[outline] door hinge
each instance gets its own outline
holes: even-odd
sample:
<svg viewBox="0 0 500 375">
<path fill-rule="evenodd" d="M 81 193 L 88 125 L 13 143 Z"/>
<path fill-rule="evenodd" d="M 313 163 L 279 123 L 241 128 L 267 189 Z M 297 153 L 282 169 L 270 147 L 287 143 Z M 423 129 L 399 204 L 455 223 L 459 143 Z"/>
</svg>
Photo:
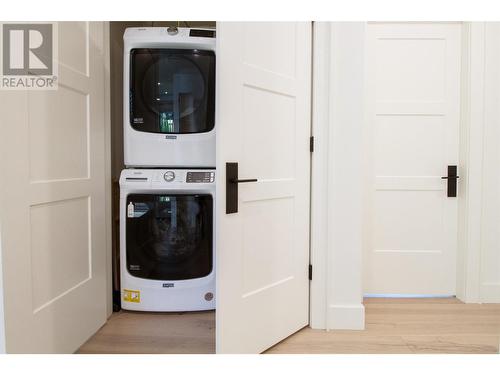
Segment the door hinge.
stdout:
<svg viewBox="0 0 500 375">
<path fill-rule="evenodd" d="M 309 280 L 312 280 L 312 271 L 313 269 L 311 263 L 309 266 Z"/>
<path fill-rule="evenodd" d="M 314 136 L 311 136 L 310 139 L 310 152 L 313 152 L 314 150 Z"/>
</svg>

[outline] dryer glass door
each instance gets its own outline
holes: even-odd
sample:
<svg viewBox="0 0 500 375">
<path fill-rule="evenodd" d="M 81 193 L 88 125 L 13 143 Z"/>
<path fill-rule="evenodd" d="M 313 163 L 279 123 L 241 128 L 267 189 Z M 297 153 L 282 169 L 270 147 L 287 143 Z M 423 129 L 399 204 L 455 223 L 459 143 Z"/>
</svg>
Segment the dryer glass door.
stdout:
<svg viewBox="0 0 500 375">
<path fill-rule="evenodd" d="M 132 49 L 130 53 L 130 125 L 137 131 L 172 134 L 201 133 L 210 131 L 214 128 L 215 106 L 215 55 L 213 51 L 197 50 L 153 49 Z"/>
<path fill-rule="evenodd" d="M 211 195 L 176 195 L 132 194 L 127 196 L 126 219 L 126 255 L 127 269 L 132 276 L 148 279 L 163 280 L 183 280 L 204 277 L 210 274 L 212 270 L 213 238 L 213 200 Z"/>
</svg>

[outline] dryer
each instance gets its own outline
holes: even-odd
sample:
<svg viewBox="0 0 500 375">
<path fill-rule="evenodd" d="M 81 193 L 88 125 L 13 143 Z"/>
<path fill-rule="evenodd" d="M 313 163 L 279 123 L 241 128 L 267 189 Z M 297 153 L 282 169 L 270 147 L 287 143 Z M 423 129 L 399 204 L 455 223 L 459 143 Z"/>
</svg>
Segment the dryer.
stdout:
<svg viewBox="0 0 500 375">
<path fill-rule="evenodd" d="M 122 308 L 126 310 L 149 311 L 185 311 L 210 310 L 215 308 L 215 237 L 214 233 L 215 207 L 215 169 L 127 169 L 122 171 L 120 179 L 120 244 L 121 296 Z"/>
<path fill-rule="evenodd" d="M 186 28 L 147 27 L 149 28 L 127 28 L 124 34 L 124 113 L 124 164 L 128 167 L 197 167 L 210 168 L 215 167 L 215 78 L 216 50 L 215 30 Z"/>
</svg>

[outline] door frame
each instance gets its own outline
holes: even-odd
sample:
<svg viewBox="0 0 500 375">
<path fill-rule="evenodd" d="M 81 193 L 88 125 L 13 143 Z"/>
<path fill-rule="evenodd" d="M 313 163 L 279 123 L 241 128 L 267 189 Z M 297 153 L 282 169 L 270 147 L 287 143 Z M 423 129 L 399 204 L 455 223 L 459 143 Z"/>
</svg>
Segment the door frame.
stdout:
<svg viewBox="0 0 500 375">
<path fill-rule="evenodd" d="M 329 191 L 338 177 L 329 167 L 332 160 L 335 137 L 328 128 L 332 128 L 331 108 L 335 108 L 338 99 L 339 83 L 335 76 L 337 57 L 342 51 L 336 50 L 331 38 L 337 27 L 346 27 L 340 22 L 313 22 L 313 65 L 312 134 L 314 138 L 314 151 L 312 155 L 311 182 L 311 263 L 314 270 L 310 288 L 310 324 L 311 328 L 328 329 L 357 329 L 355 321 L 344 318 L 332 323 L 329 311 L 335 302 L 332 298 L 332 281 L 335 271 L 335 261 L 342 250 L 331 234 L 330 224 L 336 210 L 343 209 L 328 199 Z M 459 208 L 458 212 L 459 228 L 457 255 L 457 298 L 466 303 L 491 302 L 498 302 L 498 298 L 481 295 L 481 228 L 483 160 L 485 62 L 485 22 L 460 22 L 462 26 L 462 58 L 461 81 L 460 136 L 459 146 L 460 182 L 458 200 Z M 350 288 L 352 298 L 362 300 L 363 289 Z M 357 275 L 362 273 L 361 257 L 358 263 L 352 265 L 350 271 Z M 365 50 L 364 40 L 357 39 L 357 43 L 351 47 Z M 358 143 L 363 144 L 365 151 L 368 145 L 366 139 L 360 139 Z M 364 105 L 365 97 L 361 94 L 358 105 Z M 361 318 L 357 316 L 357 326 L 361 326 Z M 362 224 L 357 233 L 362 233 L 364 229 Z M 353 280 L 346 277 L 346 283 Z"/>
<path fill-rule="evenodd" d="M 328 196 L 328 112 L 329 84 L 329 46 L 330 42 L 329 27 L 326 23 L 312 22 L 312 79 L 311 132 L 314 142 L 314 148 L 311 154 L 310 213 L 310 263 L 312 267 L 313 273 L 310 283 L 310 327 L 315 328 L 327 328 L 326 313 L 327 309 L 328 251 L 328 209 L 321 198 Z"/>
<path fill-rule="evenodd" d="M 112 150 L 111 127 L 111 75 L 110 71 L 111 63 L 111 50 L 110 41 L 111 26 L 110 21 L 104 21 L 104 94 L 105 104 L 104 108 L 105 122 L 105 220 L 106 226 L 105 230 L 106 236 L 106 288 L 108 292 L 108 296 L 106 303 L 107 316 L 110 317 L 113 312 L 113 285 L 112 280 L 113 276 L 112 265 L 112 228 L 113 224 L 112 207 Z"/>
<path fill-rule="evenodd" d="M 486 71 L 485 67 L 486 57 L 487 22 L 462 22 L 462 81 L 461 104 L 460 139 L 459 158 L 461 167 L 460 176 L 462 181 L 461 192 L 459 196 L 459 228 L 457 258 L 457 298 L 466 303 L 500 303 L 500 285 L 484 283 L 481 275 L 483 247 L 482 240 L 483 179 L 487 171 L 483 171 L 485 124 L 486 101 Z"/>
<path fill-rule="evenodd" d="M 6 354 L 5 333 L 5 329 L 4 308 L 3 285 L 3 276 L 2 253 L 2 243 L 1 220 L 0 216 L 0 354 Z"/>
<path fill-rule="evenodd" d="M 364 125 L 364 54 L 365 22 L 313 22 L 312 135 L 315 139 L 311 162 L 311 237 L 310 254 L 313 275 L 310 286 L 310 327 L 318 329 L 364 329 L 364 306 L 362 302 L 362 267 L 361 263 L 363 223 L 364 179 L 362 172 L 364 159 L 361 155 L 365 148 Z M 342 279 L 342 287 L 337 286 Z M 347 148 L 342 146 L 349 143 Z"/>
</svg>

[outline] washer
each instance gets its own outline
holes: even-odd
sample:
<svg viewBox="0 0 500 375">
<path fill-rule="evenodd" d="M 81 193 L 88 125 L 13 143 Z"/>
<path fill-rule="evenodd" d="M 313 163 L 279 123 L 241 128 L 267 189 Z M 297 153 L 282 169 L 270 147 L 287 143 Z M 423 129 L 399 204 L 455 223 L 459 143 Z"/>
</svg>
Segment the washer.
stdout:
<svg viewBox="0 0 500 375">
<path fill-rule="evenodd" d="M 215 51 L 216 47 L 215 30 L 203 29 L 153 27 L 149 28 L 127 28 L 124 35 L 124 162 L 127 167 L 194 167 L 211 168 L 215 167 Z"/>
<path fill-rule="evenodd" d="M 121 172 L 120 183 L 120 218 L 121 300 L 123 309 L 142 311 L 191 311 L 215 309 L 215 169 L 126 169 Z"/>
</svg>

